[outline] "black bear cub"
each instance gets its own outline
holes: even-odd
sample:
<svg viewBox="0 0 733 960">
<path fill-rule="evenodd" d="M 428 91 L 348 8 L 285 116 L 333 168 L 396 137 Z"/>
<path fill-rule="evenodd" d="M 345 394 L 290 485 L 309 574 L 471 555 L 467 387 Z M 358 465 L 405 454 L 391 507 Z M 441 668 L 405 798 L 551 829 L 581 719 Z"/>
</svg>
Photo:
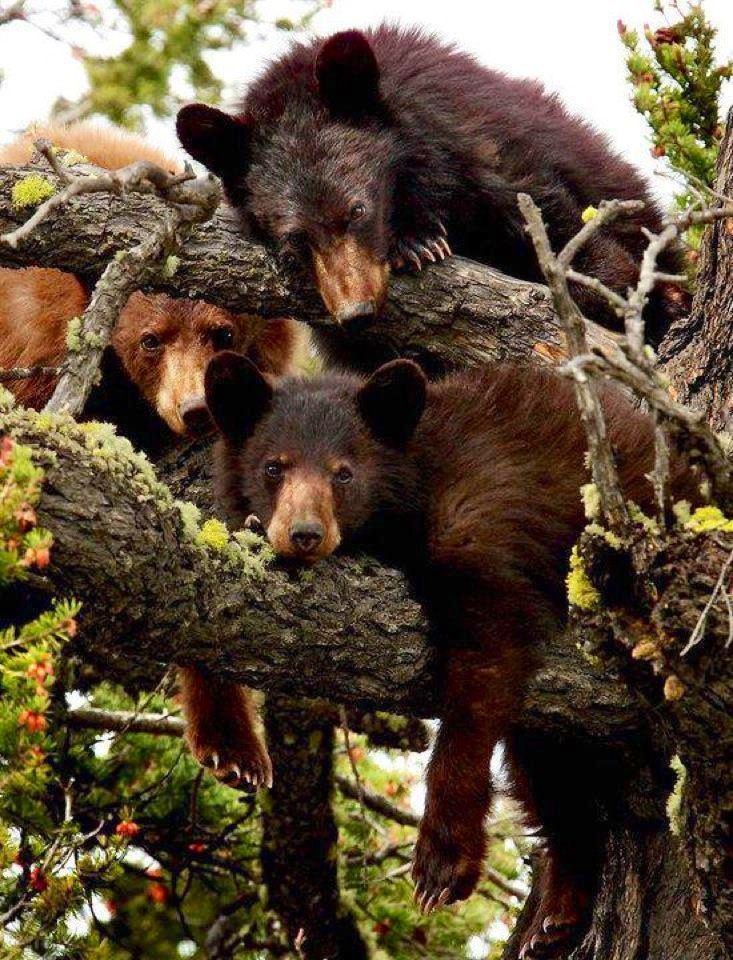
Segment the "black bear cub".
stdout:
<svg viewBox="0 0 733 960">
<path fill-rule="evenodd" d="M 454 252 L 526 279 L 540 279 L 538 264 L 517 205 L 517 192 L 528 192 L 541 207 L 556 248 L 581 228 L 582 210 L 606 198 L 644 199 L 647 208 L 632 221 L 620 221 L 592 238 L 575 264 L 621 294 L 636 281 L 644 240 L 640 227 L 660 230 L 661 214 L 640 174 L 612 150 L 606 138 L 587 123 L 569 114 L 556 96 L 546 93 L 538 82 L 508 78 L 421 31 L 385 25 L 363 33 L 353 30 L 294 46 L 255 81 L 233 116 L 200 103 L 183 107 L 176 122 L 180 141 L 190 154 L 222 178 L 229 201 L 241 215 L 244 227 L 279 250 L 284 263 L 299 264 L 313 273 L 328 311 L 341 323 L 357 326 L 379 311 L 386 294 L 390 268 L 419 268 Z M 674 315 L 684 311 L 685 295 L 675 285 L 660 285 L 650 301 L 647 324 L 650 341 L 658 341 Z M 579 286 L 574 290 L 587 315 L 616 328 L 620 322 L 603 299 Z M 667 273 L 680 273 L 679 253 L 669 251 L 660 267 Z"/>
<path fill-rule="evenodd" d="M 593 781 L 563 745 L 538 749 L 512 729 L 529 675 L 536 668 L 541 640 L 563 629 L 567 608 L 565 582 L 569 552 L 585 524 L 578 488 L 587 480 L 584 437 L 570 384 L 548 371 L 501 365 L 454 375 L 432 384 L 411 361 L 395 361 L 379 368 L 368 380 L 351 374 L 329 374 L 313 379 L 284 378 L 275 386 L 244 357 L 226 351 L 210 361 L 205 380 L 207 404 L 222 434 L 217 456 L 218 491 L 235 522 L 256 513 L 277 553 L 310 564 L 358 537 L 402 563 L 428 606 L 442 656 L 442 722 L 427 773 L 427 799 L 413 866 L 417 900 L 425 911 L 470 896 L 480 876 L 485 849 L 484 821 L 492 798 L 489 761 L 497 742 L 504 739 L 514 790 L 532 823 L 545 837 L 542 899 L 522 956 L 547 955 L 566 945 L 582 920 L 597 869 L 601 830 L 589 795 Z M 604 404 L 626 496 L 651 509 L 651 487 L 645 475 L 654 462 L 651 422 L 615 390 L 606 390 Z M 675 495 L 692 495 L 692 481 L 676 461 L 673 470 Z"/>
</svg>

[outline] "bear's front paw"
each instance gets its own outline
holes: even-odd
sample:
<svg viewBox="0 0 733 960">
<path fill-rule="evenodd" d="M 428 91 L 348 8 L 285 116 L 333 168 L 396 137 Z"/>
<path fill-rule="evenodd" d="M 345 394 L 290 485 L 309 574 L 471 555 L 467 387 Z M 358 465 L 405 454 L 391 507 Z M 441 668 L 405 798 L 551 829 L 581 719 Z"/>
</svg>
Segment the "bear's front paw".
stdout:
<svg viewBox="0 0 733 960">
<path fill-rule="evenodd" d="M 445 828 L 422 825 L 416 846 L 412 874 L 415 884 L 414 899 L 422 912 L 427 914 L 440 907 L 469 897 L 477 885 L 481 873 L 483 857 L 483 836 L 480 826 L 477 832 L 478 843 L 468 844 L 451 835 Z"/>
<path fill-rule="evenodd" d="M 210 769 L 220 782 L 236 789 L 255 790 L 264 786 L 271 788 L 273 777 L 271 760 L 264 744 L 255 738 L 248 738 L 239 742 L 222 737 L 204 737 L 189 735 L 189 745 L 194 758 L 204 767 Z"/>
<path fill-rule="evenodd" d="M 446 238 L 445 226 L 438 220 L 435 227 L 424 231 L 417 231 L 413 234 L 406 234 L 394 240 L 390 250 L 389 258 L 392 268 L 396 270 L 407 269 L 420 272 L 424 264 L 439 262 L 450 256 L 452 252 Z"/>
</svg>

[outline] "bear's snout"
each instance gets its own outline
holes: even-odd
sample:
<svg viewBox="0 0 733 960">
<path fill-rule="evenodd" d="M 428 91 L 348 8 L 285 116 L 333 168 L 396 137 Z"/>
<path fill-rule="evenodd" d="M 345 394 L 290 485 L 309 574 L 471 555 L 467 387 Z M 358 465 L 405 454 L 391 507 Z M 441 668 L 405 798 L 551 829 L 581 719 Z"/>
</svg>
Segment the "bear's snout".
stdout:
<svg viewBox="0 0 733 960">
<path fill-rule="evenodd" d="M 178 405 L 178 413 L 184 425 L 186 432 L 192 435 L 201 435 L 212 428 L 212 421 L 206 403 L 205 396 L 202 394 L 185 397 Z"/>
<path fill-rule="evenodd" d="M 291 527 L 289 536 L 291 543 L 296 551 L 302 555 L 308 555 L 317 549 L 324 539 L 325 531 L 322 523 L 318 521 L 302 521 L 294 523 Z"/>
</svg>

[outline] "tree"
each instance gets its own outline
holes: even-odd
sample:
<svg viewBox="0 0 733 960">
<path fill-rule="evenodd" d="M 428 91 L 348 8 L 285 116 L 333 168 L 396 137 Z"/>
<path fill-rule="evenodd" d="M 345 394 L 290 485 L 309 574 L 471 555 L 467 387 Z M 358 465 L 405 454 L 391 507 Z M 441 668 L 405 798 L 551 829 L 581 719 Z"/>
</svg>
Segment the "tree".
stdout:
<svg viewBox="0 0 733 960">
<path fill-rule="evenodd" d="M 422 617 L 399 575 L 363 558 L 331 560 L 316 578 L 291 579 L 271 568 L 253 536 L 232 537 L 215 521 L 202 522 L 193 508 L 179 505 L 130 449 L 100 428 L 80 428 L 67 419 L 5 410 L 3 428 L 44 463 L 47 478 L 38 508 L 39 520 L 55 535 L 54 562 L 45 570 L 44 585 L 83 604 L 74 648 L 106 674 L 129 686 L 148 684 L 154 669 L 174 660 L 196 660 L 214 670 L 288 697 L 323 693 L 356 707 L 431 715 L 436 709 L 431 654 Z M 730 949 L 730 906 L 720 852 L 728 841 L 730 666 L 724 651 L 728 631 L 724 588 L 730 524 L 721 509 L 685 517 L 672 530 L 658 533 L 648 519 L 636 517 L 627 555 L 639 584 L 626 603 L 607 598 L 609 564 L 618 577 L 619 561 L 609 559 L 613 530 L 593 529 L 581 545 L 572 598 L 599 597 L 585 612 L 581 601 L 576 622 L 590 661 L 568 644 L 548 653 L 547 666 L 533 686 L 521 723 L 540 739 L 575 738 L 595 767 L 600 756 L 606 790 L 597 794 L 610 830 L 591 932 L 575 957 L 672 956 L 680 943 L 694 960 L 726 956 Z M 471 330 L 472 360 L 512 349 L 512 325 L 491 329 L 455 304 L 466 303 L 466 288 L 496 306 L 507 294 L 526 305 L 531 337 L 517 337 L 520 351 L 537 359 L 567 357 L 546 291 L 457 260 L 395 284 L 387 316 L 401 316 L 400 337 L 439 366 L 455 361 L 457 344 Z M 231 239 L 227 222 L 216 218 L 190 228 L 190 235 L 176 254 L 176 269 L 148 273 L 148 284 L 179 292 L 200 292 L 206 279 L 209 296 L 238 309 L 255 301 L 264 312 L 277 312 L 283 301 L 298 297 L 306 319 L 323 324 L 313 291 L 289 287 L 264 250 Z M 119 198 L 91 192 L 68 204 L 58 203 L 23 243 L 1 249 L 2 263 L 45 262 L 98 275 L 111 251 L 89 240 L 101 218 L 124 223 L 125 243 L 144 242 L 147 222 L 134 193 Z M 225 932 L 210 949 L 224 951 L 267 941 L 271 955 L 286 948 L 267 921 L 258 928 L 252 891 L 246 887 L 231 893 L 210 930 Z M 202 495 L 206 453 L 190 449 L 159 466 L 177 494 Z M 370 936 L 386 939 L 391 956 L 409 956 L 405 936 L 419 954 L 418 930 L 433 945 L 442 930 L 406 920 L 402 910 L 392 920 L 400 935 L 390 940 L 386 917 L 375 924 Z M 171 852 L 153 823 L 150 847 L 180 876 L 180 845 Z M 670 814 L 679 840 L 670 833 L 667 805 L 675 777 L 669 766 L 674 757 L 678 771 L 686 770 L 686 788 L 677 794 Z M 618 361 L 612 344 L 599 333 L 593 363 Z M 1 229 L 17 225 L 23 214 L 0 198 Z M 700 621 L 706 632 L 689 661 L 679 653 Z M 246 903 L 247 921 L 229 938 L 227 916 Z M 718 470 L 723 509 L 730 509 L 725 471 Z M 279 907 L 292 936 L 291 896 Z M 145 209 L 164 211 L 165 202 L 145 197 Z M 303 610 L 318 611 L 317 630 L 310 629 Z M 375 661 L 385 665 L 378 679 L 367 665 Z M 317 932 L 299 950 L 318 949 Z M 367 810 L 366 792 L 351 784 Z M 516 937 L 504 956 L 516 957 Z M 433 332 L 436 321 L 444 324 L 439 339 Z M 693 432 L 694 443 L 714 442 Z M 689 890 L 695 910 L 679 892 Z M 243 293 L 242 276 L 252 279 Z M 239 282 L 232 290 L 235 263 Z M 688 423 L 679 436 L 690 438 Z"/>
</svg>

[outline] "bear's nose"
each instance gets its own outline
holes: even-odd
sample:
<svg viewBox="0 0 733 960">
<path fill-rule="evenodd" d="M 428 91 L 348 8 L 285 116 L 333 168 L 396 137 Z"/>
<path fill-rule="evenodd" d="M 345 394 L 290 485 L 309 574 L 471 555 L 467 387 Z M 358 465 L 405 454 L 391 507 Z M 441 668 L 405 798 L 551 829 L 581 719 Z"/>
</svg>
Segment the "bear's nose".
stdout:
<svg viewBox="0 0 733 960">
<path fill-rule="evenodd" d="M 178 407 L 178 411 L 187 431 L 192 434 L 196 435 L 204 433 L 211 428 L 212 423 L 206 403 L 204 395 L 192 395 L 181 401 Z"/>
<path fill-rule="evenodd" d="M 322 524 L 317 521 L 311 521 L 305 522 L 301 521 L 293 524 L 290 531 L 290 539 L 297 552 L 303 554 L 311 553 L 322 543 L 324 535 L 324 529 Z"/>
<path fill-rule="evenodd" d="M 376 302 L 370 301 L 349 302 L 341 306 L 336 312 L 335 317 L 338 323 L 347 327 L 351 331 L 357 331 L 366 327 L 376 314 Z"/>
</svg>

